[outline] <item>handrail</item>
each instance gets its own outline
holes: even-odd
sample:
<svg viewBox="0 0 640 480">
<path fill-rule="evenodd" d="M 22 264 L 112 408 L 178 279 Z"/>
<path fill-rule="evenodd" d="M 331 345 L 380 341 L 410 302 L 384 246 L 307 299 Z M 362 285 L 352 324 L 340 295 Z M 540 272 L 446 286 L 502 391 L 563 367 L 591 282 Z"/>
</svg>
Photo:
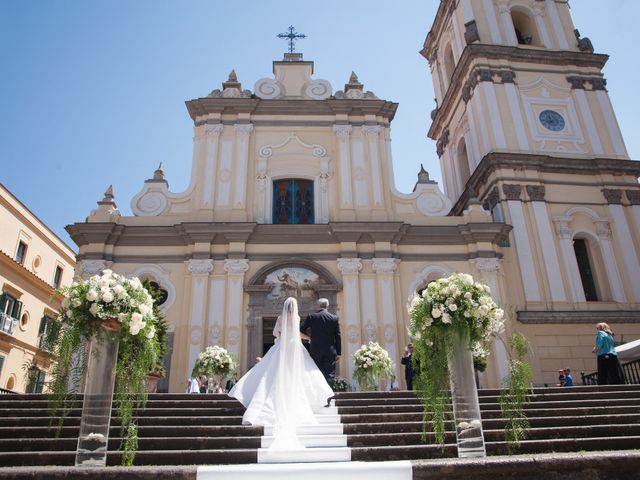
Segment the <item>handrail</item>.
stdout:
<svg viewBox="0 0 640 480">
<path fill-rule="evenodd" d="M 624 374 L 625 384 L 640 384 L 640 359 L 638 359 L 622 364 L 621 366 Z M 587 374 L 581 371 L 581 376 L 583 385 L 597 385 L 598 373 L 594 372 Z"/>
</svg>

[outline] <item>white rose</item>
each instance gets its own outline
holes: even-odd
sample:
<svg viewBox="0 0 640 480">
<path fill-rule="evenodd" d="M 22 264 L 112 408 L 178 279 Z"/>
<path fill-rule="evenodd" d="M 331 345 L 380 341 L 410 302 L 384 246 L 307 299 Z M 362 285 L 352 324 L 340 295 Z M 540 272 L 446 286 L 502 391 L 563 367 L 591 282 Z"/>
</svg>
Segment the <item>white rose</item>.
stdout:
<svg viewBox="0 0 640 480">
<path fill-rule="evenodd" d="M 98 293 L 94 290 L 89 290 L 86 295 L 86 299 L 91 302 L 95 301 L 98 297 Z"/>
<path fill-rule="evenodd" d="M 449 309 L 452 313 L 453 312 L 457 311 L 458 308 L 456 304 L 454 303 L 453 303 L 449 305 Z"/>
<path fill-rule="evenodd" d="M 485 305 L 481 305 L 479 308 L 479 312 L 482 316 L 486 316 L 489 310 L 489 308 Z"/>
<path fill-rule="evenodd" d="M 70 304 L 70 300 L 69 299 L 65 297 L 62 301 L 61 304 L 62 308 L 68 308 Z"/>
<path fill-rule="evenodd" d="M 102 271 L 103 275 L 106 276 L 111 276 L 113 272 L 111 269 L 106 269 Z"/>
<path fill-rule="evenodd" d="M 472 297 L 472 293 L 470 292 L 465 292 L 464 297 L 466 299 L 470 300 Z"/>
<path fill-rule="evenodd" d="M 137 324 L 137 323 L 141 323 L 142 321 L 143 316 L 139 313 L 138 312 L 134 312 L 131 317 L 131 322 Z"/>
<path fill-rule="evenodd" d="M 142 305 L 139 305 L 138 309 L 143 316 L 147 315 L 148 314 L 150 310 L 148 306 L 144 304 L 140 304 Z"/>
<path fill-rule="evenodd" d="M 106 303 L 111 303 L 114 299 L 114 295 L 110 292 L 108 291 L 102 294 L 102 300 Z"/>
<path fill-rule="evenodd" d="M 126 314 L 124 313 L 119 313 L 117 317 L 119 322 L 123 322 L 126 318 Z"/>
<path fill-rule="evenodd" d="M 501 320 L 504 316 L 504 311 L 501 309 L 496 309 L 494 312 L 494 318 L 497 320 Z"/>
<path fill-rule="evenodd" d="M 97 303 L 93 303 L 90 307 L 89 310 L 91 314 L 95 316 L 97 315 L 99 311 L 99 307 Z"/>
<path fill-rule="evenodd" d="M 449 324 L 451 323 L 451 318 L 449 314 L 448 313 L 444 313 L 442 316 L 442 323 Z"/>
<path fill-rule="evenodd" d="M 474 282 L 472 276 L 467 274 L 463 274 L 462 276 L 461 274 L 462 281 L 464 285 L 469 286 L 473 285 Z"/>
<path fill-rule="evenodd" d="M 109 285 L 109 279 L 103 277 L 98 280 L 98 282 L 97 282 L 100 287 L 108 287 Z"/>
<path fill-rule="evenodd" d="M 113 288 L 113 292 L 117 295 L 121 295 L 125 290 L 123 286 L 121 285 L 115 285 Z"/>
<path fill-rule="evenodd" d="M 432 317 L 435 318 L 439 318 L 442 314 L 442 313 L 439 309 L 435 308 L 433 308 L 431 312 Z"/>
<path fill-rule="evenodd" d="M 465 318 L 469 318 L 471 317 L 471 313 L 470 315 L 469 311 L 465 311 L 463 314 L 463 315 Z"/>
<path fill-rule="evenodd" d="M 131 324 L 129 328 L 129 330 L 130 334 L 135 336 L 136 335 L 139 333 L 140 329 L 137 325 L 133 324 Z"/>
<path fill-rule="evenodd" d="M 146 334 L 146 337 L 149 339 L 153 339 L 155 335 L 155 328 L 152 326 Z"/>
</svg>

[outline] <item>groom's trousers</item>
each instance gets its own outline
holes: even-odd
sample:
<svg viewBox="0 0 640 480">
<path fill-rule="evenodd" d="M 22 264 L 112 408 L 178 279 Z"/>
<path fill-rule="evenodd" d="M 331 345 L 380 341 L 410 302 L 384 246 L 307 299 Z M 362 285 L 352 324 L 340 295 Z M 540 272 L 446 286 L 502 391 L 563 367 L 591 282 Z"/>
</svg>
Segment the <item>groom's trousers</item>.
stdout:
<svg viewBox="0 0 640 480">
<path fill-rule="evenodd" d="M 315 352 L 310 354 L 320 370 L 323 374 L 328 384 L 332 387 L 335 380 L 336 360 L 336 355 L 332 353 L 319 352 Z"/>
</svg>

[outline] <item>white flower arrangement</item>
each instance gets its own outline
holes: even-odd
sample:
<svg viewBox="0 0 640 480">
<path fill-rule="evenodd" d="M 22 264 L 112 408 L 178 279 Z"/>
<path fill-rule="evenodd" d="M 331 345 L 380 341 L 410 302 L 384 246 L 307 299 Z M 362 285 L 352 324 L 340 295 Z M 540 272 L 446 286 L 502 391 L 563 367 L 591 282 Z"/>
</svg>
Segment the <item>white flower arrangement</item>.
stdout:
<svg viewBox="0 0 640 480">
<path fill-rule="evenodd" d="M 120 323 L 123 332 L 132 336 L 142 335 L 151 341 L 155 334 L 153 312 L 153 300 L 138 278 L 128 278 L 117 274 L 107 268 L 99 275 L 95 275 L 86 280 L 74 282 L 71 286 L 61 289 L 59 293 L 66 295 L 61 304 L 59 315 L 63 322 L 82 320 L 91 321 L 104 321 L 115 319 Z"/>
<path fill-rule="evenodd" d="M 362 345 L 354 354 L 354 365 L 355 363 L 354 377 L 360 386 L 361 390 L 375 389 L 382 378 L 387 377 L 391 377 L 394 375 L 395 365 L 387 351 L 376 342 L 371 341 L 366 345 Z"/>
<path fill-rule="evenodd" d="M 197 376 L 203 375 L 209 378 L 216 376 L 226 376 L 232 373 L 237 367 L 237 363 L 232 353 L 221 347 L 216 345 L 207 347 L 205 351 L 200 353 L 193 370 L 193 374 Z"/>
</svg>

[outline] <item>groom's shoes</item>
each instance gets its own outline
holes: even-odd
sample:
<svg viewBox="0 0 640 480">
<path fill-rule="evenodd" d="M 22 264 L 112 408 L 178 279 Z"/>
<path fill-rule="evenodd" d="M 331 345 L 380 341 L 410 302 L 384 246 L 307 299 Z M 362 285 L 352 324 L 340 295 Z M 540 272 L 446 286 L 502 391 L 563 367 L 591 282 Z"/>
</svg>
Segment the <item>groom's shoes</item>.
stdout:
<svg viewBox="0 0 640 480">
<path fill-rule="evenodd" d="M 331 406 L 331 400 L 335 399 L 335 396 L 331 397 L 330 396 L 327 400 L 327 404 L 324 407 L 326 408 Z"/>
</svg>

